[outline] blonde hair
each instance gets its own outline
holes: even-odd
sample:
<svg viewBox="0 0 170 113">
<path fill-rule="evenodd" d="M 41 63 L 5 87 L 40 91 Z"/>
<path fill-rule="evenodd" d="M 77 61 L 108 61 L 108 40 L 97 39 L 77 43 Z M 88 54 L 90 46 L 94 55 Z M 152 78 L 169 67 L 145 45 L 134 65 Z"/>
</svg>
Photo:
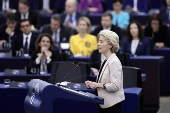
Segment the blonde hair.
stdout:
<svg viewBox="0 0 170 113">
<path fill-rule="evenodd" d="M 113 46 L 110 50 L 112 53 L 116 53 L 118 51 L 119 45 L 119 37 L 115 32 L 107 30 L 102 30 L 101 32 L 100 30 L 99 36 L 103 36 L 107 42 L 108 44 L 112 44 Z"/>
<path fill-rule="evenodd" d="M 81 21 L 85 21 L 88 27 L 87 32 L 88 33 L 92 32 L 91 31 L 91 23 L 89 19 L 90 18 L 84 17 L 80 17 L 78 21 L 78 23 Z"/>
</svg>

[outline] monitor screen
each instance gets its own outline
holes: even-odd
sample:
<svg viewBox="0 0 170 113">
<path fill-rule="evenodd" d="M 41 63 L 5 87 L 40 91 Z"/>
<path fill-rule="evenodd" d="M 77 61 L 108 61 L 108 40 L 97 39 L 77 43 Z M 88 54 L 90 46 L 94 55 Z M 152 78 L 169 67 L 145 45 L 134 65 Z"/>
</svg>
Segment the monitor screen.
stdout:
<svg viewBox="0 0 170 113">
<path fill-rule="evenodd" d="M 55 84 L 59 82 L 63 82 L 65 81 L 75 83 L 84 83 L 86 79 L 86 65 L 82 63 L 80 66 L 76 66 L 78 65 L 76 64 L 73 65 L 73 61 L 67 61 L 65 62 L 53 62 L 52 66 L 51 75 L 52 73 L 53 74 L 53 76 L 50 78 L 49 82 L 53 84 Z M 62 79 L 67 75 L 67 76 L 63 81 Z M 56 73 L 57 74 L 54 74 L 53 73 Z"/>
<path fill-rule="evenodd" d="M 142 85 L 141 81 L 142 83 L 141 76 L 141 72 L 139 68 L 133 67 L 124 66 L 122 67 L 123 71 L 123 86 L 124 88 L 137 87 L 141 87 L 141 83 Z"/>
</svg>

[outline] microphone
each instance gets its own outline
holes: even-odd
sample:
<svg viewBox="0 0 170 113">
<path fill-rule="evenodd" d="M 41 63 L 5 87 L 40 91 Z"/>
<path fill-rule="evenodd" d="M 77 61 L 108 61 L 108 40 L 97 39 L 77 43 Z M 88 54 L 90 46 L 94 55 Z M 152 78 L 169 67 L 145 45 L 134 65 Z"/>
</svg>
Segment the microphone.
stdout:
<svg viewBox="0 0 170 113">
<path fill-rule="evenodd" d="M 48 82 L 50 82 L 51 77 L 52 77 L 58 73 L 63 71 L 68 68 L 78 63 L 77 61 L 75 62 L 74 62 L 64 68 L 59 70 L 56 72 L 52 73 L 49 77 Z M 57 70 L 57 65 L 56 68 Z"/>
<path fill-rule="evenodd" d="M 58 86 L 59 87 L 62 81 L 72 72 L 76 69 L 76 68 L 81 66 L 81 63 L 78 63 L 72 70 L 67 73 L 59 83 Z"/>
</svg>

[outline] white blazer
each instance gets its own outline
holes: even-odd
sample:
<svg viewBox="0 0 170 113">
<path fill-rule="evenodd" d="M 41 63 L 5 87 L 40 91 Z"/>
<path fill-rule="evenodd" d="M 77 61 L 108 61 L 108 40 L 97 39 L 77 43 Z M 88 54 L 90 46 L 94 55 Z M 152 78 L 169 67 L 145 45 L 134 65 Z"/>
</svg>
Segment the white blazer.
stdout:
<svg viewBox="0 0 170 113">
<path fill-rule="evenodd" d="M 98 82 L 99 83 L 105 84 L 106 88 L 106 89 L 101 88 L 97 88 L 98 94 L 98 96 L 104 98 L 104 105 L 100 105 L 101 108 L 107 108 L 112 106 L 124 100 L 125 99 L 124 95 L 123 84 L 123 75 L 122 66 L 119 59 L 118 58 L 114 52 L 108 59 L 103 67 L 103 68 L 100 75 Z"/>
</svg>

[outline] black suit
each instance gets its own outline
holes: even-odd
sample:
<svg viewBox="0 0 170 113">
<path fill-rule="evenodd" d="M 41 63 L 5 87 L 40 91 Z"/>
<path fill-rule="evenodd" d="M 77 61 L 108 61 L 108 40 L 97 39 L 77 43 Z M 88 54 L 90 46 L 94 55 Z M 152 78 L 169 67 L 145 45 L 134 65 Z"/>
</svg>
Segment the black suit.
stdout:
<svg viewBox="0 0 170 113">
<path fill-rule="evenodd" d="M 29 13 L 28 18 L 32 23 L 34 26 L 35 27 L 37 27 L 38 20 L 38 16 L 37 13 L 30 10 Z M 18 12 L 17 11 L 18 22 L 22 21 L 21 20 L 21 14 Z"/>
<path fill-rule="evenodd" d="M 117 32 L 117 36 L 118 34 L 120 41 L 122 38 L 122 33 L 123 33 L 122 29 L 116 26 L 112 25 L 111 27 L 111 31 L 115 32 L 116 34 Z M 100 24 L 100 26 L 95 28 L 95 30 L 91 33 L 96 36 L 97 36 L 102 29 L 103 31 L 103 28 Z"/>
<path fill-rule="evenodd" d="M 95 68 L 99 70 L 100 69 L 101 61 L 100 63 L 101 59 L 101 52 L 100 54 L 98 49 L 96 50 L 94 50 L 91 55 L 89 61 L 89 67 L 91 68 Z"/>
<path fill-rule="evenodd" d="M 65 12 L 61 14 L 62 22 L 63 23 L 64 23 L 67 15 L 67 13 Z M 76 19 L 77 23 L 78 21 L 78 20 L 81 16 L 82 18 L 82 14 L 78 12 L 76 12 L 76 17 L 75 15 Z"/>
<path fill-rule="evenodd" d="M 0 26 L 0 40 L 7 40 L 5 41 L 9 42 L 9 36 L 6 32 L 7 25 L 5 24 L 4 24 Z M 13 39 L 13 37 L 14 37 L 19 34 L 21 33 L 21 32 L 18 25 L 16 25 L 16 27 L 14 31 L 14 35 L 10 38 Z"/>
<path fill-rule="evenodd" d="M 163 7 L 160 9 L 160 13 L 159 13 L 161 17 L 163 22 L 166 24 L 170 24 L 170 20 L 168 20 L 169 17 L 168 16 L 167 7 L 165 7 L 167 6 Z"/>
<path fill-rule="evenodd" d="M 9 0 L 9 8 L 12 9 L 18 10 L 18 0 Z M 2 10 L 3 4 L 3 0 L 0 0 L 0 10 Z"/>
<path fill-rule="evenodd" d="M 50 64 L 49 62 L 47 65 L 47 69 L 49 74 L 51 71 L 52 62 L 57 61 L 59 61 L 59 56 L 58 58 L 59 54 L 57 51 L 53 51 L 52 49 L 51 53 L 52 51 L 52 54 L 50 58 L 51 58 Z M 41 68 L 40 67 L 41 62 L 40 64 L 36 64 L 36 62 L 35 61 L 38 56 L 36 55 L 41 52 L 39 51 L 34 51 L 33 53 L 32 51 L 31 58 L 31 67 Z"/>
<path fill-rule="evenodd" d="M 12 50 L 14 51 L 19 50 L 24 48 L 23 41 L 23 34 L 19 34 L 21 35 L 16 36 L 13 41 L 12 46 Z M 36 35 L 32 33 L 31 40 L 30 38 L 29 51 L 29 55 L 31 55 L 32 51 L 36 50 L 35 49 L 35 44 L 37 39 L 37 35 Z"/>
<path fill-rule="evenodd" d="M 164 46 L 170 47 L 170 39 L 169 35 L 170 37 L 170 32 L 168 27 L 166 25 L 162 25 L 161 27 L 160 25 L 160 30 L 158 32 L 154 33 L 153 32 L 153 31 L 150 27 L 146 27 L 144 31 L 145 31 L 145 36 L 150 37 L 152 37 L 154 43 L 161 42 L 162 42 L 166 45 Z"/>
<path fill-rule="evenodd" d="M 49 8 L 53 11 L 53 15 L 55 13 L 59 13 L 60 7 L 60 0 L 49 0 Z M 36 0 L 36 5 L 37 3 L 36 9 L 40 10 L 43 9 L 43 0 Z"/>
<path fill-rule="evenodd" d="M 60 35 L 59 39 L 60 37 L 60 42 L 69 42 L 69 39 L 72 34 L 73 36 L 73 30 L 69 27 L 62 25 L 61 24 L 60 31 Z M 42 32 L 40 33 L 47 33 L 51 35 L 52 37 L 53 33 L 50 27 L 50 26 L 51 25 L 46 25 L 42 28 Z"/>
</svg>

